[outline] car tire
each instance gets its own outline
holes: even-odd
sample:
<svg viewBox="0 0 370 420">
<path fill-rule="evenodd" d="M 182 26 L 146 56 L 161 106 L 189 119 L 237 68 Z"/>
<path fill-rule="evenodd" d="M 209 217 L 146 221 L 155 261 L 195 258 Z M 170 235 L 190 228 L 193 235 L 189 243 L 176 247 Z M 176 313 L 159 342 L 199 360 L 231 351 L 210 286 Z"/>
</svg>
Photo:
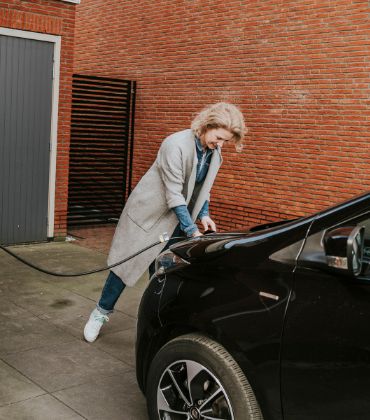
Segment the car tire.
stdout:
<svg viewBox="0 0 370 420">
<path fill-rule="evenodd" d="M 216 418 L 239 420 L 261 420 L 263 417 L 252 389 L 241 369 L 231 355 L 218 343 L 204 336 L 197 334 L 189 334 L 181 336 L 170 341 L 161 348 L 152 361 L 148 375 L 146 393 L 149 418 L 153 420 L 164 420 Z M 207 401 L 211 395 L 215 396 Z"/>
</svg>

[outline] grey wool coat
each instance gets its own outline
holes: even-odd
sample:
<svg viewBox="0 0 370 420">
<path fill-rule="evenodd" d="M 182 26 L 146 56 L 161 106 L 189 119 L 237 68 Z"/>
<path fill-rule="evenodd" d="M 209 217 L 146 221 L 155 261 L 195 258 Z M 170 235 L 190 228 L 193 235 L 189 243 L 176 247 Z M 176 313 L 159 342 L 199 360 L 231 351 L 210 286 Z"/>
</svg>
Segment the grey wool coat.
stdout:
<svg viewBox="0 0 370 420">
<path fill-rule="evenodd" d="M 197 158 L 195 136 L 192 130 L 188 129 L 173 134 L 166 138 L 161 145 L 155 161 L 131 193 L 122 213 L 114 235 L 108 259 L 108 265 L 113 264 L 135 253 L 145 247 L 159 240 L 159 236 L 165 232 L 171 236 L 179 221 L 171 208 L 181 205 L 188 205 L 191 199 L 193 204 L 191 214 L 194 222 L 204 203 L 210 196 L 210 191 L 222 161 L 219 147 L 213 153 L 207 175 L 200 188 L 196 197 L 192 197 L 196 178 Z M 127 262 L 112 269 L 115 274 L 119 276 L 127 286 L 133 286 L 166 244 L 161 243 L 137 256 Z"/>
</svg>

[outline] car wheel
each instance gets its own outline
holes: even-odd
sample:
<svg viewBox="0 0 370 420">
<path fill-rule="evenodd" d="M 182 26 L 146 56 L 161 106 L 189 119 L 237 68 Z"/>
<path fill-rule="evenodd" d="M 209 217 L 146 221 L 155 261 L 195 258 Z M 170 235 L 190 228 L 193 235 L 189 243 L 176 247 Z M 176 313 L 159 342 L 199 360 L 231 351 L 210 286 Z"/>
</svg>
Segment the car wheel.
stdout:
<svg viewBox="0 0 370 420">
<path fill-rule="evenodd" d="M 198 420 L 202 419 L 227 420 L 262 420 L 262 415 L 251 387 L 245 376 L 236 362 L 223 346 L 208 338 L 197 334 L 189 334 L 177 338 L 164 345 L 153 359 L 148 376 L 146 392 L 149 416 L 151 420 Z"/>
</svg>

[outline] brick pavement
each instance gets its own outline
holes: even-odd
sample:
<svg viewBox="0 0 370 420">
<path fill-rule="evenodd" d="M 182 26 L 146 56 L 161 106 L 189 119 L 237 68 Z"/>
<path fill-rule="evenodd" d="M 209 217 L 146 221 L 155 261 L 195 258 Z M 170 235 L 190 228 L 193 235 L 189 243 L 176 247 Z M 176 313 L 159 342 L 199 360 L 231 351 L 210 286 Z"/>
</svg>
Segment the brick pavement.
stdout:
<svg viewBox="0 0 370 420">
<path fill-rule="evenodd" d="M 68 229 L 68 235 L 74 239 L 75 239 L 74 244 L 78 245 L 104 253 L 108 254 L 110 246 L 114 233 L 116 226 L 115 224 L 110 224 L 108 225 L 89 226 L 83 227 L 77 227 Z"/>
</svg>

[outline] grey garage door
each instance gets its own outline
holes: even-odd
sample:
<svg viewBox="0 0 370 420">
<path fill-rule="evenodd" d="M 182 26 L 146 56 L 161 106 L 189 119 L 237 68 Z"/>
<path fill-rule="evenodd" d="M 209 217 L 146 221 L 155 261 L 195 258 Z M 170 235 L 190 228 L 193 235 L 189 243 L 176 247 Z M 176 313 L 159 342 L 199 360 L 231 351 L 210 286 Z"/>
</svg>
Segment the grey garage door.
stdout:
<svg viewBox="0 0 370 420">
<path fill-rule="evenodd" d="M 54 43 L 0 35 L 0 244 L 10 244 L 46 240 L 47 234 L 48 198 L 49 186 L 49 171 L 51 123 L 53 53 Z"/>
</svg>

